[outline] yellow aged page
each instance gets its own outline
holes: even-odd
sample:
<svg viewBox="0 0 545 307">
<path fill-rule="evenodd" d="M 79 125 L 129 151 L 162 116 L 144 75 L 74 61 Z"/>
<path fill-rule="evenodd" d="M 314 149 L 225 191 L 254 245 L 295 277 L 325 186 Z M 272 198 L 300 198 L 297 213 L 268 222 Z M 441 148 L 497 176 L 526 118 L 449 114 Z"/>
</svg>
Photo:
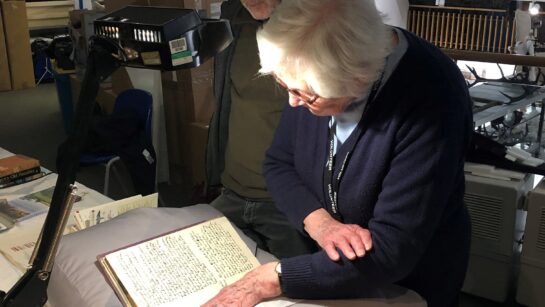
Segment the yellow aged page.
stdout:
<svg viewBox="0 0 545 307">
<path fill-rule="evenodd" d="M 162 236 L 112 253 L 105 256 L 109 264 L 137 306 L 197 306 L 204 303 L 218 293 L 222 287 L 239 279 L 248 271 L 260 265 L 257 260 L 225 217 L 222 217 Z"/>
</svg>

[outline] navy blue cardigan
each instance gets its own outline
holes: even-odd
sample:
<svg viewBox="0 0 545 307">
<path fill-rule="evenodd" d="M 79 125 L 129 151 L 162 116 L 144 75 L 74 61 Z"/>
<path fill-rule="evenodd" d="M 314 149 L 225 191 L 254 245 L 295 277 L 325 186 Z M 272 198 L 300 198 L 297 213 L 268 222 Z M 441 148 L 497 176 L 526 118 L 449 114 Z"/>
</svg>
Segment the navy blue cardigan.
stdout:
<svg viewBox="0 0 545 307">
<path fill-rule="evenodd" d="M 343 176 L 338 195 L 339 209 L 346 223 L 361 225 L 372 232 L 373 248 L 364 258 L 354 261 L 343 258 L 337 262 L 330 261 L 324 251 L 282 260 L 283 294 L 295 298 L 336 298 L 363 297 L 376 294 L 376 288 L 389 283 L 395 283 L 414 290 L 424 297 L 430 306 L 447 306 L 455 304 L 465 275 L 469 251 L 470 229 L 468 214 L 463 202 L 464 184 L 464 159 L 472 130 L 472 116 L 471 103 L 466 84 L 455 63 L 435 47 L 410 33 L 405 32 L 409 45 L 408 50 L 375 99 L 369 105 L 356 129 L 362 129 L 362 133 Z M 307 109 L 287 107 L 284 111 L 273 142 L 266 155 L 264 170 L 269 188 L 277 205 L 300 231 L 304 233 L 303 220 L 308 214 L 324 206 L 323 172 L 326 159 L 329 117 L 314 116 Z M 342 145 L 336 155 L 344 157 L 348 148 Z M 336 175 L 341 163 L 336 163 Z"/>
</svg>

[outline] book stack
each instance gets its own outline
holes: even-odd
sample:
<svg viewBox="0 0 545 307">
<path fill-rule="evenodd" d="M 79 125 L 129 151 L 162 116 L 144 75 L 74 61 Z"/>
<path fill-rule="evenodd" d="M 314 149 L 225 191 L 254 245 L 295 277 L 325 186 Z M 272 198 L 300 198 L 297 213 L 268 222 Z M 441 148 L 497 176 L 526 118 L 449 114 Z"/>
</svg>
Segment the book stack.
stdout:
<svg viewBox="0 0 545 307">
<path fill-rule="evenodd" d="M 69 229 L 72 231 L 78 231 L 104 222 L 109 220 L 130 210 L 138 208 L 158 208 L 158 194 L 154 193 L 146 196 L 138 195 L 123 199 L 88 208 L 79 209 L 74 212 L 73 215 L 76 222 L 74 229 Z"/>
<path fill-rule="evenodd" d="M 44 175 L 41 170 L 39 160 L 22 155 L 15 155 L 0 159 L 0 188 L 3 188 L 27 182 L 40 178 Z"/>
</svg>

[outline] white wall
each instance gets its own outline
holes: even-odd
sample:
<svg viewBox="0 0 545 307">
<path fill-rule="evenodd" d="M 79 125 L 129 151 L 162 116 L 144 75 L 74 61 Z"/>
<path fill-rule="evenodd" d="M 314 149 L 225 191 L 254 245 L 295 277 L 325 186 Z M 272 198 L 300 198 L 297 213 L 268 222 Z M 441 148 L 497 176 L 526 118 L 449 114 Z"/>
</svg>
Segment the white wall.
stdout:
<svg viewBox="0 0 545 307">
<path fill-rule="evenodd" d="M 407 24 L 407 19 L 409 4 L 409 0 L 375 0 L 375 4 L 378 10 L 382 13 L 384 22 L 387 24 L 400 27 L 405 29 Z"/>
</svg>

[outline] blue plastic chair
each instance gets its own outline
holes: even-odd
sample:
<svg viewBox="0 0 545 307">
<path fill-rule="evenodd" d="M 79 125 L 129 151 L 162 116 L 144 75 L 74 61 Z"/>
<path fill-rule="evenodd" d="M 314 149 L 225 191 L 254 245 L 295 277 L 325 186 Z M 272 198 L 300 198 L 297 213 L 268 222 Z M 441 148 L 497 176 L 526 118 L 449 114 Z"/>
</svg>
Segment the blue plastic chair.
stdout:
<svg viewBox="0 0 545 307">
<path fill-rule="evenodd" d="M 118 114 L 122 114 L 130 112 L 137 115 L 139 126 L 144 128 L 144 129 L 147 144 L 152 144 L 152 133 L 151 129 L 152 125 L 152 107 L 153 99 L 151 94 L 147 91 L 139 89 L 127 89 L 119 94 L 116 98 L 112 115 Z M 104 190 L 103 194 L 108 196 L 111 169 L 114 163 L 120 160 L 120 157 L 115 154 L 83 153 L 80 157 L 80 165 L 87 166 L 100 164 L 105 165 Z M 120 179 L 119 173 L 117 175 L 119 179 Z"/>
</svg>

